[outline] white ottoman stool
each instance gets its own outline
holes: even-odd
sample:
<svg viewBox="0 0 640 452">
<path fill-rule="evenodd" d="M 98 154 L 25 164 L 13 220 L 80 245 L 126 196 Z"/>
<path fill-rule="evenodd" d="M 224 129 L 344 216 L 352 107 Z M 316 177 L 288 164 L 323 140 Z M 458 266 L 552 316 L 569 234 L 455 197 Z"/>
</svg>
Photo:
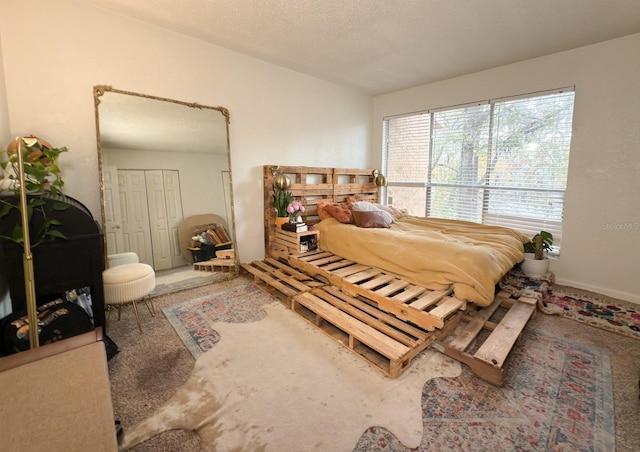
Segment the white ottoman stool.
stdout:
<svg viewBox="0 0 640 452">
<path fill-rule="evenodd" d="M 118 307 L 118 320 L 120 320 L 122 306 L 132 303 L 138 324 L 141 334 L 142 330 L 137 303 L 138 300 L 143 300 L 147 306 L 151 315 L 155 316 L 155 309 L 151 300 L 144 299 L 155 287 L 155 273 L 151 266 L 141 263 L 128 263 L 110 268 L 103 272 L 103 278 L 105 305 L 109 307 L 109 315 L 113 307 Z"/>
<path fill-rule="evenodd" d="M 137 254 L 133 252 L 123 252 L 125 253 L 112 254 L 107 256 L 108 263 L 107 267 L 110 268 L 120 265 L 131 263 L 139 263 L 139 258 Z"/>
</svg>

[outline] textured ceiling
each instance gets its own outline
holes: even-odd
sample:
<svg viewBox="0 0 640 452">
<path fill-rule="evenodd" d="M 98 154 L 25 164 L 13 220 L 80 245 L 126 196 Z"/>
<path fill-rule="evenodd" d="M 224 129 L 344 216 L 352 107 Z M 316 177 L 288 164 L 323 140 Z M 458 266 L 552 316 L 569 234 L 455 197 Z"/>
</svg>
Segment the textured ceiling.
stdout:
<svg viewBox="0 0 640 452">
<path fill-rule="evenodd" d="M 300 72 L 376 95 L 462 75 L 640 32 L 640 0 L 147 0 L 133 2 L 129 0 L 77 0 L 107 10 L 159 26 Z"/>
</svg>

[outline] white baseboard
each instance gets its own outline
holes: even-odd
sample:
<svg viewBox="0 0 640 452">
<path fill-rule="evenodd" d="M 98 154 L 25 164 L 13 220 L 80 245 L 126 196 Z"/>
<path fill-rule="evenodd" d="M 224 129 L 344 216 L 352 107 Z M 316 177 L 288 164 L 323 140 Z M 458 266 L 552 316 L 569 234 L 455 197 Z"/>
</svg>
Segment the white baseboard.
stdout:
<svg viewBox="0 0 640 452">
<path fill-rule="evenodd" d="M 612 289 L 589 285 L 568 280 L 556 278 L 556 284 L 567 286 L 590 291 L 594 292 L 614 298 L 621 300 L 628 301 L 634 303 L 640 304 L 640 295 L 634 294 L 629 293 L 621 291 L 617 291 Z"/>
</svg>

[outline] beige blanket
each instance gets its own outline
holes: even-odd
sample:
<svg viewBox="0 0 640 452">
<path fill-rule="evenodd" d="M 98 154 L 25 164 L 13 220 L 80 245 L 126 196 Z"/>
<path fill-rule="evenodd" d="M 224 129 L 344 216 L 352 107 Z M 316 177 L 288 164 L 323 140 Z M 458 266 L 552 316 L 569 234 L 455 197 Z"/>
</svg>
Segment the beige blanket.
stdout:
<svg viewBox="0 0 640 452">
<path fill-rule="evenodd" d="M 393 223 L 389 229 L 377 228 L 360 228 L 352 224 L 344 224 L 331 217 L 318 223 L 320 248 L 351 260 L 387 271 L 413 283 L 434 290 L 443 290 L 452 286 L 455 296 L 461 300 L 470 301 L 482 306 L 487 306 L 494 300 L 495 286 L 503 275 L 517 263 L 523 260 L 523 245 L 528 239 L 518 232 L 507 228 L 483 225 L 469 222 L 406 216 Z"/>
</svg>

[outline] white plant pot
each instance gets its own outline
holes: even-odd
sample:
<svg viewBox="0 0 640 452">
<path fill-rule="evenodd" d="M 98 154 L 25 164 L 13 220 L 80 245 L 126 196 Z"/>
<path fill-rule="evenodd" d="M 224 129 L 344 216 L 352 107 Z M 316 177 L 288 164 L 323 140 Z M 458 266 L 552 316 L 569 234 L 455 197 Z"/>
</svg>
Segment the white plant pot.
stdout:
<svg viewBox="0 0 640 452">
<path fill-rule="evenodd" d="M 546 274 L 549 270 L 549 260 L 546 256 L 541 260 L 536 260 L 534 257 L 534 253 L 525 253 L 525 260 L 521 264 L 521 269 L 526 276 L 535 277 L 541 277 Z"/>
</svg>

